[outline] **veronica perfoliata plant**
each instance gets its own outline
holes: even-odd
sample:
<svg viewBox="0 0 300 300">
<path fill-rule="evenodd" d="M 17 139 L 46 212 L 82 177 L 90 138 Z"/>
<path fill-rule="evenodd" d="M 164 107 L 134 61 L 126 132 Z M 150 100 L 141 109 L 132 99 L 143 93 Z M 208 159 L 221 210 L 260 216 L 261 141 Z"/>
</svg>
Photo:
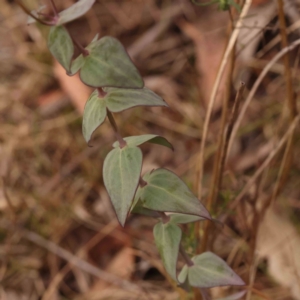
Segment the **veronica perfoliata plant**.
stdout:
<svg viewBox="0 0 300 300">
<path fill-rule="evenodd" d="M 64 68 L 67 74 L 71 76 L 78 72 L 82 82 L 95 88 L 86 103 L 83 116 L 82 130 L 84 138 L 88 144 L 94 132 L 107 118 L 111 124 L 117 140 L 112 146 L 113 148 L 106 156 L 103 167 L 103 176 L 105 185 L 120 224 L 124 226 L 129 213 L 137 213 L 159 219 L 153 230 L 156 244 L 166 271 L 172 279 L 182 286 L 190 286 L 200 288 L 206 288 L 231 285 L 235 286 L 244 285 L 242 279 L 220 258 L 211 252 L 207 252 L 191 257 L 185 252 L 181 244 L 182 232 L 180 225 L 203 220 L 212 220 L 210 214 L 188 187 L 177 175 L 166 169 L 161 168 L 152 170 L 141 176 L 143 156 L 139 146 L 145 143 L 156 144 L 173 149 L 172 145 L 163 137 L 152 134 L 136 136 L 122 137 L 112 114 L 117 113 L 138 106 L 168 106 L 163 99 L 145 86 L 142 78 L 121 43 L 113 37 L 107 36 L 100 38 L 96 36 L 87 47 L 82 47 L 70 34 L 66 28 L 65 24 L 81 16 L 91 8 L 96 0 L 81 0 L 62 12 L 58 12 L 53 2 L 51 1 L 53 12 L 50 16 L 42 12 L 44 7 L 31 12 L 18 1 L 21 7 L 30 15 L 29 23 L 36 21 L 51 27 L 48 37 L 48 47 L 51 53 Z M 179 251 L 186 263 L 178 275 L 177 269 L 177 263 Z M 78 47 L 81 53 L 78 57 L 74 59 L 74 47 Z"/>
</svg>

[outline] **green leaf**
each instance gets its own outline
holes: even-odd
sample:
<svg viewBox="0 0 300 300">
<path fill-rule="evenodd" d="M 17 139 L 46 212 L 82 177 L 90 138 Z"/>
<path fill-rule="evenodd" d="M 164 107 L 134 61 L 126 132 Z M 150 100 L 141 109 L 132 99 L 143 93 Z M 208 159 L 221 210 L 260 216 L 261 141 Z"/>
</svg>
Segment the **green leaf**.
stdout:
<svg viewBox="0 0 300 300">
<path fill-rule="evenodd" d="M 236 286 L 245 285 L 242 279 L 220 258 L 214 254 L 210 252 L 206 252 L 202 254 L 195 256 L 192 260 L 194 263 L 194 265 L 188 268 L 188 280 L 191 286 L 201 288 L 209 288 L 219 286 Z"/>
<path fill-rule="evenodd" d="M 81 79 L 85 84 L 96 87 L 108 87 L 131 88 L 143 88 L 144 84 L 143 80 L 121 43 L 116 39 L 112 37 L 104 37 L 99 40 L 91 43 L 87 48 L 89 55 L 84 58 L 85 62 L 80 71 L 80 75 Z"/>
<path fill-rule="evenodd" d="M 144 135 L 125 137 L 124 140 L 126 141 L 127 145 L 134 146 L 138 146 L 146 142 L 151 142 L 149 143 L 157 144 L 168 147 L 169 148 L 172 150 L 173 150 L 173 146 L 163 137 L 157 135 L 151 134 L 146 134 L 148 135 Z M 119 147 L 119 143 L 117 140 L 113 145 L 113 147 Z"/>
<path fill-rule="evenodd" d="M 149 89 L 145 87 L 141 89 L 132 89 L 110 88 L 105 88 L 105 91 L 108 93 L 106 97 L 107 105 L 108 109 L 112 112 L 120 112 L 133 107 L 140 106 L 168 106 L 166 102 L 159 96 Z"/>
<path fill-rule="evenodd" d="M 183 224 L 190 223 L 198 221 L 205 220 L 205 218 L 199 217 L 199 216 L 183 214 L 175 213 L 176 214 L 171 214 L 169 215 L 170 219 L 170 222 L 177 224 Z"/>
<path fill-rule="evenodd" d="M 93 133 L 104 121 L 106 117 L 107 112 L 106 108 L 106 104 L 103 100 L 103 98 L 99 98 L 97 90 L 95 90 L 91 95 L 87 102 L 86 103 L 84 110 L 83 117 L 82 129 L 83 135 L 87 143 L 89 142 Z"/>
<path fill-rule="evenodd" d="M 80 54 L 77 58 L 72 61 L 70 71 L 66 73 L 70 76 L 72 76 L 78 72 L 83 65 L 84 63 L 84 58 L 82 54 Z"/>
<path fill-rule="evenodd" d="M 73 56 L 74 52 L 74 48 L 72 40 L 68 32 L 64 27 L 60 26 L 53 26 L 50 30 L 48 37 L 48 47 L 50 51 L 52 54 L 60 64 L 64 67 L 67 72 L 70 70 L 71 60 Z"/>
<path fill-rule="evenodd" d="M 186 280 L 188 275 L 188 271 L 189 269 L 187 265 L 184 265 L 181 271 L 178 276 L 178 280 L 180 283 L 184 283 Z"/>
<path fill-rule="evenodd" d="M 144 208 L 141 202 L 140 200 L 139 202 L 139 195 L 141 192 L 141 190 L 139 186 L 136 192 L 134 200 L 132 205 L 131 210 L 130 212 L 135 214 L 139 214 L 155 218 L 159 218 L 160 216 L 160 214 L 156 211 L 150 210 L 146 208 Z"/>
<path fill-rule="evenodd" d="M 142 188 L 141 189 L 140 199 L 144 207 L 153 210 L 167 212 L 172 212 L 195 215 L 208 219 L 212 219 L 211 218 L 207 210 L 193 194 L 182 180 L 172 172 L 165 169 L 158 169 L 144 175 L 143 179 L 147 182 L 147 185 Z"/>
<path fill-rule="evenodd" d="M 60 25 L 65 24 L 78 18 L 85 14 L 93 5 L 95 2 L 95 0 L 80 0 L 68 8 L 64 10 L 59 13 L 59 18 L 57 22 L 57 25 Z"/>
<path fill-rule="evenodd" d="M 104 183 L 110 197 L 119 221 L 122 226 L 124 226 L 128 213 L 132 204 L 133 200 L 139 181 L 142 164 L 142 151 L 137 147 L 130 147 L 126 146 L 123 148 L 117 148 L 112 150 L 105 159 L 103 169 L 103 173 Z"/>
<path fill-rule="evenodd" d="M 173 280 L 177 281 L 176 271 L 176 267 L 180 243 L 182 234 L 181 229 L 177 225 L 170 223 L 162 224 L 164 223 L 160 222 L 156 224 L 153 231 L 156 245 L 160 254 L 163 263 L 166 270 Z"/>
</svg>

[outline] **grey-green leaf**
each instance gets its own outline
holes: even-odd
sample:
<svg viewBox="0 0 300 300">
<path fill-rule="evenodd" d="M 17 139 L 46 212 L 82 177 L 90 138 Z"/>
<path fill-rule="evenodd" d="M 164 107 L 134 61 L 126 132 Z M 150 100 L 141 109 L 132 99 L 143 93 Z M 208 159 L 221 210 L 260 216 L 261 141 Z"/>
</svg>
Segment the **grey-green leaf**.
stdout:
<svg viewBox="0 0 300 300">
<path fill-rule="evenodd" d="M 71 61 L 74 53 L 74 48 L 72 40 L 67 30 L 62 26 L 53 26 L 50 30 L 48 37 L 48 47 L 50 51 L 52 54 L 56 59 L 64 68 L 68 73 L 70 70 Z"/>
<path fill-rule="evenodd" d="M 134 200 L 132 205 L 131 210 L 130 212 L 135 214 L 139 214 L 155 218 L 159 218 L 160 216 L 160 214 L 156 211 L 150 210 L 146 208 L 144 208 L 141 202 L 140 200 L 139 202 L 139 195 L 141 191 L 142 190 L 138 187 L 138 188 L 136 192 Z"/>
<path fill-rule="evenodd" d="M 170 222 L 177 224 L 185 224 L 194 222 L 204 220 L 206 219 L 198 216 L 185 214 L 175 213 L 174 213 L 169 215 L 170 219 Z"/>
<path fill-rule="evenodd" d="M 107 99 L 107 106 L 110 111 L 115 112 L 120 112 L 133 107 L 140 106 L 168 106 L 166 102 L 159 96 L 148 88 L 145 87 L 141 89 L 133 89 L 111 88 L 105 88 L 105 91 L 108 93 L 106 97 Z"/>
<path fill-rule="evenodd" d="M 180 283 L 184 283 L 186 280 L 188 275 L 188 271 L 189 269 L 187 265 L 184 265 L 181 271 L 178 276 L 178 280 Z"/>
<path fill-rule="evenodd" d="M 189 268 L 188 273 L 188 280 L 191 286 L 195 287 L 204 288 L 209 288 L 219 286 L 240 286 L 245 284 L 241 278 L 220 258 L 216 255 L 210 252 L 206 252 L 202 254 L 195 256 L 192 260 L 195 264 Z"/>
<path fill-rule="evenodd" d="M 181 229 L 177 225 L 170 223 L 163 224 L 162 222 L 158 222 L 155 226 L 153 231 L 156 245 L 160 254 L 163 263 L 166 270 L 173 280 L 177 281 L 176 271 L 176 267 L 180 243 L 182 234 Z"/>
<path fill-rule="evenodd" d="M 173 150 L 173 148 L 172 144 L 168 142 L 168 140 L 163 137 L 157 135 L 151 134 L 145 134 L 147 135 L 143 135 L 126 137 L 124 139 L 128 145 L 133 146 L 138 146 L 146 142 L 151 142 L 149 143 L 157 144 L 168 147 L 169 148 L 172 150 Z M 119 147 L 119 143 L 117 140 L 113 145 L 113 147 Z"/>
<path fill-rule="evenodd" d="M 70 76 L 72 76 L 78 72 L 83 65 L 84 63 L 84 58 L 82 54 L 81 53 L 78 57 L 71 62 L 71 66 L 69 72 L 66 73 Z"/>
<path fill-rule="evenodd" d="M 85 61 L 80 71 L 80 77 L 85 84 L 95 87 L 108 87 L 131 88 L 143 88 L 144 84 L 143 80 L 121 43 L 116 38 L 106 36 L 99 40 L 91 43 L 87 48 L 89 55 L 85 57 Z"/>
<path fill-rule="evenodd" d="M 105 159 L 103 169 L 103 176 L 105 185 L 115 210 L 119 221 L 122 226 L 124 226 L 128 213 L 132 204 L 139 180 L 142 164 L 142 151 L 137 147 L 130 147 L 126 146 L 123 148 L 117 148 L 112 150 Z"/>
<path fill-rule="evenodd" d="M 166 212 L 172 212 L 195 215 L 208 219 L 211 219 L 210 215 L 206 209 L 194 195 L 181 179 L 171 171 L 164 169 L 158 169 L 144 175 L 143 179 L 147 182 L 147 185 L 142 188 L 141 189 L 140 199 L 144 207 L 149 209 Z"/>
<path fill-rule="evenodd" d="M 82 128 L 83 135 L 87 143 L 89 142 L 91 138 L 93 133 L 104 121 L 107 113 L 105 101 L 103 101 L 103 98 L 99 98 L 97 90 L 95 90 L 91 95 L 87 102 L 86 103 L 84 110 Z"/>
<path fill-rule="evenodd" d="M 67 23 L 76 19 L 80 17 L 86 13 L 92 6 L 95 2 L 95 0 L 80 0 L 68 8 L 64 10 L 59 13 L 59 18 L 57 24 L 57 25 L 61 25 Z"/>
</svg>

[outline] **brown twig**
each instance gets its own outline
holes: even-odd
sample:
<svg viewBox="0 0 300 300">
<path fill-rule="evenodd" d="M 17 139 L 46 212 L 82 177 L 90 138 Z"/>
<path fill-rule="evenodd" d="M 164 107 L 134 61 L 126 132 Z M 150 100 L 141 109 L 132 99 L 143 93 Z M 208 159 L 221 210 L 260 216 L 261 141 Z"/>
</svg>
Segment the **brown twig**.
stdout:
<svg viewBox="0 0 300 300">
<path fill-rule="evenodd" d="M 198 193 L 198 198 L 202 197 L 202 182 L 204 163 L 204 152 L 209 123 L 216 97 L 222 77 L 229 58 L 232 50 L 236 42 L 244 18 L 247 14 L 251 4 L 253 0 L 246 0 L 241 13 L 238 20 L 235 28 L 232 34 L 223 57 L 213 88 L 210 99 L 205 119 L 201 139 L 201 143 L 198 158 L 196 163 L 195 182 L 197 187 Z"/>
<path fill-rule="evenodd" d="M 299 122 L 300 118 L 299 114 L 294 120 L 285 134 L 277 145 L 271 152 L 269 155 L 262 164 L 256 171 L 254 174 L 248 181 L 242 190 L 232 203 L 230 205 L 226 214 L 222 216 L 221 221 L 224 222 L 227 218 L 230 212 L 234 210 L 237 206 L 244 196 L 256 181 L 257 179 L 268 166 L 277 153 L 278 153 L 293 133 Z"/>
<path fill-rule="evenodd" d="M 272 202 L 274 202 L 276 198 L 279 194 L 287 179 L 290 169 L 292 163 L 293 151 L 294 138 L 294 134 L 292 134 L 289 139 L 286 146 L 284 155 L 281 164 L 278 176 L 275 187 L 272 194 Z M 292 74 L 290 66 L 290 56 L 288 51 L 284 56 L 285 76 L 286 85 L 287 89 L 287 102 L 289 109 L 290 117 L 291 123 L 297 114 L 297 105 L 294 93 L 293 87 L 293 83 Z M 288 47 L 287 32 L 284 9 L 282 0 L 278 0 L 278 12 L 280 24 L 280 29 L 283 49 Z"/>
<path fill-rule="evenodd" d="M 228 149 L 230 152 L 231 146 L 232 148 L 233 141 L 236 135 L 242 121 L 244 117 L 246 111 L 258 88 L 266 75 L 275 63 L 285 55 L 286 53 L 291 51 L 300 45 L 300 39 L 298 39 L 295 41 L 287 47 L 286 47 L 279 52 L 266 66 L 260 74 L 250 91 L 241 109 L 233 129 L 232 134 L 230 138 Z"/>
<path fill-rule="evenodd" d="M 49 0 L 51 6 L 54 14 L 56 18 L 57 17 L 59 16 L 57 8 L 54 2 L 54 0 Z"/>
<path fill-rule="evenodd" d="M 48 22 L 44 20 L 38 18 L 33 14 L 31 12 L 20 0 L 15 0 L 15 1 L 26 14 L 30 16 L 35 20 L 40 23 L 44 25 L 51 26 L 55 25 L 55 23 L 50 21 L 51 22 Z"/>
</svg>

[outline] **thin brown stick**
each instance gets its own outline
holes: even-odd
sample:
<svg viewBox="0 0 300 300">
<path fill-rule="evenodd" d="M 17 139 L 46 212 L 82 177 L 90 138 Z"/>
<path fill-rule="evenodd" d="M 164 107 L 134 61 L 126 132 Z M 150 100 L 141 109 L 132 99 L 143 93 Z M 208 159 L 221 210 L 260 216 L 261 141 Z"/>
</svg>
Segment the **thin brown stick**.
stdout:
<svg viewBox="0 0 300 300">
<path fill-rule="evenodd" d="M 294 95 L 293 86 L 292 76 L 290 64 L 290 56 L 289 52 L 286 52 L 283 58 L 284 59 L 285 71 L 285 78 L 287 90 L 287 99 L 290 112 L 291 121 L 297 114 L 297 107 Z M 278 6 L 278 12 L 280 24 L 280 28 L 282 43 L 282 49 L 284 49 L 288 47 L 287 31 L 285 17 L 284 9 L 283 0 L 277 0 Z"/>
<path fill-rule="evenodd" d="M 236 27 L 233 32 L 230 39 L 222 60 L 213 88 L 210 99 L 207 111 L 205 118 L 201 139 L 201 143 L 198 158 L 196 163 L 195 182 L 197 187 L 198 193 L 198 198 L 202 197 L 202 182 L 204 163 L 204 152 L 209 123 L 216 97 L 222 77 L 229 58 L 232 50 L 235 44 L 244 18 L 247 14 L 251 4 L 253 0 L 246 0 L 241 13 L 237 22 Z"/>
<path fill-rule="evenodd" d="M 233 129 L 232 132 L 229 143 L 228 151 L 230 151 L 231 147 L 232 147 L 233 141 L 236 136 L 237 132 L 244 117 L 246 111 L 257 90 L 265 76 L 276 62 L 283 57 L 286 53 L 291 51 L 297 47 L 300 43 L 300 39 L 295 40 L 290 46 L 286 47 L 279 52 L 265 67 L 255 82 L 244 103 L 242 107 L 240 112 Z"/>
<path fill-rule="evenodd" d="M 220 131 L 218 139 L 218 143 L 216 156 L 214 161 L 213 172 L 211 183 L 208 196 L 206 203 L 206 208 L 210 211 L 215 201 L 218 191 L 217 184 L 222 176 L 221 163 L 222 152 L 224 151 L 224 133 L 226 129 L 226 125 L 228 114 L 228 108 L 232 93 L 232 81 L 235 63 L 235 50 L 236 48 L 234 44 L 230 57 L 230 63 L 229 72 L 226 84 L 226 91 L 225 96 L 223 102 L 221 122 Z M 199 245 L 198 250 L 199 253 L 203 252 L 207 249 L 208 241 L 211 231 L 211 226 L 212 226 L 210 222 L 204 222 L 204 232 L 203 236 L 202 241 Z M 232 15 L 230 13 L 229 32 L 229 38 L 232 33 L 234 24 Z M 199 233 L 199 229 L 195 225 L 196 234 Z"/>
<path fill-rule="evenodd" d="M 59 16 L 57 8 L 54 2 L 54 0 L 49 0 L 51 6 L 54 14 L 57 18 Z"/>
<path fill-rule="evenodd" d="M 40 23 L 44 25 L 51 26 L 56 25 L 52 23 L 54 22 L 48 22 L 40 19 L 33 15 L 29 9 L 19 0 L 15 0 L 15 1 L 26 14 L 30 16 L 35 20 Z"/>
<path fill-rule="evenodd" d="M 142 290 L 136 285 L 124 279 L 122 279 L 114 275 L 100 269 L 92 265 L 86 261 L 76 256 L 70 252 L 66 250 L 52 242 L 46 239 L 34 232 L 28 230 L 22 229 L 20 231 L 21 237 L 26 239 L 54 254 L 63 259 L 82 270 L 98 278 L 114 285 L 116 285 L 128 290 L 135 292 L 142 292 Z M 7 229 L 12 227 L 10 224 L 1 223 L 0 226 Z"/>
<path fill-rule="evenodd" d="M 284 155 L 281 164 L 278 176 L 275 187 L 272 194 L 272 198 L 271 202 L 274 202 L 277 196 L 278 196 L 288 177 L 292 162 L 293 151 L 294 137 L 293 133 L 288 140 Z M 291 123 L 297 114 L 297 105 L 294 93 L 293 87 L 293 83 L 292 74 L 290 66 L 290 56 L 288 51 L 284 56 L 285 76 L 286 85 L 287 91 L 287 102 L 289 109 Z M 282 0 L 277 0 L 278 6 L 278 12 L 280 24 L 280 28 L 282 43 L 282 48 L 288 47 L 287 32 L 285 17 L 283 2 Z"/>
<path fill-rule="evenodd" d="M 298 124 L 300 118 L 299 114 L 294 120 L 285 134 L 277 145 L 265 160 L 262 164 L 256 171 L 254 174 L 248 181 L 242 190 L 232 203 L 230 205 L 228 208 L 228 212 L 224 215 L 222 216 L 221 221 L 224 222 L 227 218 L 230 212 L 235 209 L 244 196 L 256 181 L 257 179 L 268 166 L 277 153 L 278 153 L 293 133 L 295 129 Z"/>
</svg>

